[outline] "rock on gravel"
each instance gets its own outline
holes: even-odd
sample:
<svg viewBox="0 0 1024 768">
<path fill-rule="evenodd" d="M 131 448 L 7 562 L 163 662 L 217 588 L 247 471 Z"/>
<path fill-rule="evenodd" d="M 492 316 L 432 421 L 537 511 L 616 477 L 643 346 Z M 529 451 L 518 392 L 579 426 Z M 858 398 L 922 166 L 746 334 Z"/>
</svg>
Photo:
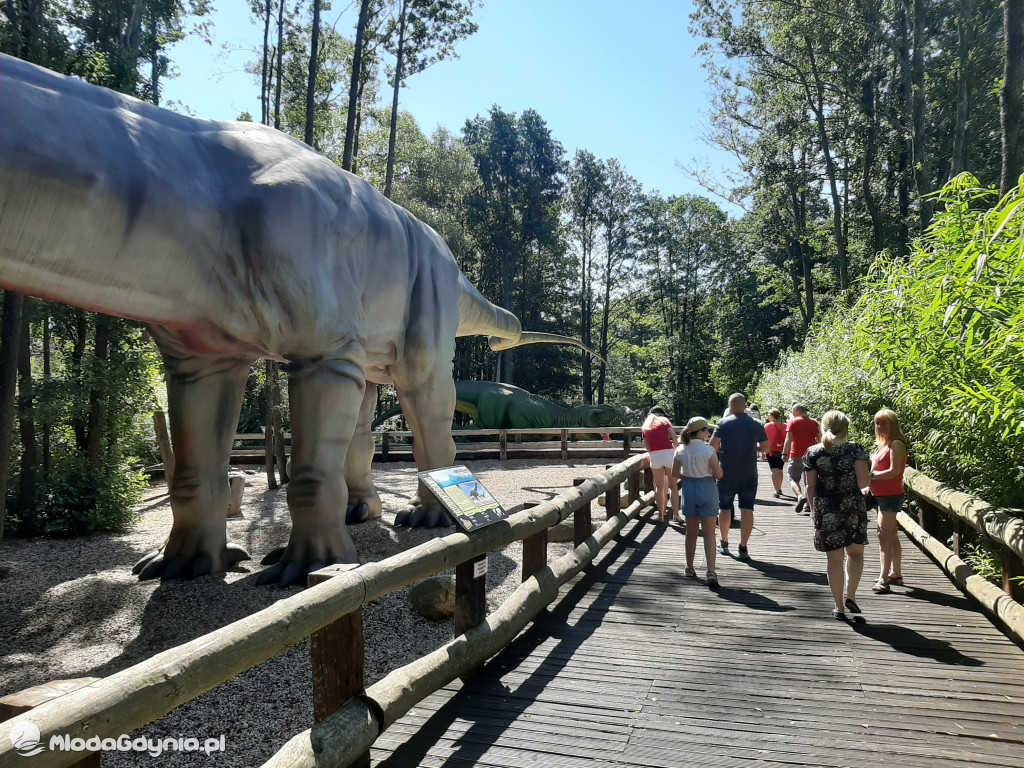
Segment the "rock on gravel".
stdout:
<svg viewBox="0 0 1024 768">
<path fill-rule="evenodd" d="M 54 679 L 88 676 L 104 677 L 262 609 L 300 589 L 256 587 L 259 559 L 288 540 L 289 520 L 284 488 L 268 490 L 264 470 L 247 476 L 243 515 L 228 521 L 228 539 L 247 548 L 253 559 L 228 574 L 185 582 L 140 582 L 129 571 L 135 561 L 162 544 L 172 521 L 165 485 L 152 485 L 140 510 L 140 520 L 128 532 L 69 539 L 6 540 L 0 546 L 0 697 Z M 134 738 L 196 737 L 201 741 L 224 736 L 225 753 L 165 752 L 156 758 L 146 753 L 114 752 L 103 755 L 104 767 L 211 765 L 238 768 L 260 765 L 293 735 L 313 724 L 309 639 L 130 735 Z M 367 684 L 439 647 L 453 636 L 452 621 L 430 622 L 410 610 L 406 587 L 364 606 Z M 530 460 L 466 462 L 506 509 L 519 509 L 525 502 L 549 500 L 571 486 L 574 478 L 599 474 L 609 460 L 592 459 L 557 465 Z M 362 563 L 379 560 L 455 530 L 451 529 L 393 529 L 394 514 L 416 491 L 416 468 L 410 463 L 374 464 L 374 478 L 384 504 L 384 518 L 350 528 Z M 517 543 L 488 555 L 488 610 L 492 610 L 519 585 L 521 545 Z M 572 544 L 550 544 L 549 555 L 553 559 L 568 551 Z"/>
</svg>

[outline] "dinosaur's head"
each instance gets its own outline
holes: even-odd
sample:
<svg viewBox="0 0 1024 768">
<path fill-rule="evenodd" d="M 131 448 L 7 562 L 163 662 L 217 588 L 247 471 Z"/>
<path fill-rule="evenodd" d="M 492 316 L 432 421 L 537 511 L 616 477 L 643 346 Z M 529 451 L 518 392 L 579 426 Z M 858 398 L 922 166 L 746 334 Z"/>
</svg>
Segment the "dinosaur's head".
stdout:
<svg viewBox="0 0 1024 768">
<path fill-rule="evenodd" d="M 580 426 L 589 427 L 617 426 L 622 422 L 616 407 L 606 405 L 592 405 L 578 406 L 576 410 L 579 416 Z"/>
</svg>

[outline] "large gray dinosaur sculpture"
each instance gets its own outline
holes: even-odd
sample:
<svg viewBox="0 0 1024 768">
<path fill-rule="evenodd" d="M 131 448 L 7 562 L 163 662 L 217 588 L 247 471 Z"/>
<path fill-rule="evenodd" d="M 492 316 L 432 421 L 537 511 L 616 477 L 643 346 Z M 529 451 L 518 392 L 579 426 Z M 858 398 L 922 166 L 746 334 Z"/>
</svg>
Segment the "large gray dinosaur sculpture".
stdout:
<svg viewBox="0 0 1024 768">
<path fill-rule="evenodd" d="M 455 381 L 456 401 L 455 410 L 471 416 L 478 429 L 519 429 L 542 428 L 599 427 L 615 425 L 620 418 L 615 408 L 608 405 L 580 405 L 567 407 L 509 384 L 485 381 Z M 373 421 L 370 428 L 375 429 L 386 420 L 403 412 L 400 405 L 387 411 Z"/>
<path fill-rule="evenodd" d="M 254 360 L 265 357 L 287 363 L 293 435 L 291 480 L 287 492 L 292 525 L 288 546 L 268 559 L 277 563 L 261 575 L 261 582 L 302 583 L 308 571 L 330 563 L 358 560 L 345 522 L 381 516 L 381 503 L 371 479 L 372 440 L 369 429 L 375 402 L 375 383 L 394 383 L 415 437 L 414 455 L 420 469 L 451 465 L 456 451 L 449 431 L 456 397 L 451 374 L 455 336 L 489 334 L 494 351 L 536 341 L 573 341 L 523 332 L 515 316 L 485 300 L 459 271 L 450 250 L 434 231 L 363 182 L 297 141 L 260 124 L 194 120 L 0 54 L 0 280 L 2 287 L 148 323 L 165 362 L 176 468 L 170 492 L 174 524 L 164 548 L 140 562 L 141 577 L 187 577 L 224 571 L 249 555 L 226 540 L 227 464 L 249 367 Z M 422 485 L 410 503 L 413 524 L 444 520 L 439 504 Z"/>
</svg>

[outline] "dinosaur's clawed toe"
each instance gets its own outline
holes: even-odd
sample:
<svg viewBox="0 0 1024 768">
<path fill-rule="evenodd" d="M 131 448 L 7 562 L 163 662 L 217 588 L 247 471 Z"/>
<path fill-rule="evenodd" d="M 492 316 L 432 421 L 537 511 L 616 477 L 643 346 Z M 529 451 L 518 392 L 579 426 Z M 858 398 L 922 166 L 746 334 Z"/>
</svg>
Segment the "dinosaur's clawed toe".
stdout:
<svg viewBox="0 0 1024 768">
<path fill-rule="evenodd" d="M 209 574 L 222 572 L 235 566 L 241 561 L 249 558 L 248 552 L 238 545 L 227 544 L 222 551 L 219 560 L 223 567 L 216 567 L 214 553 L 203 549 L 195 550 L 179 549 L 176 555 L 168 555 L 166 548 L 149 553 L 137 562 L 131 571 L 142 580 L 158 578 L 163 580 L 178 579 L 192 579 Z"/>
<path fill-rule="evenodd" d="M 346 523 L 349 524 L 366 522 L 370 517 L 370 509 L 369 505 L 365 503 L 359 504 L 349 504 L 346 513 Z"/>
<path fill-rule="evenodd" d="M 445 510 L 434 507 L 426 507 L 421 504 L 401 511 L 396 514 L 395 527 L 428 528 L 447 527 L 454 524 Z"/>
<path fill-rule="evenodd" d="M 261 565 L 277 565 L 286 551 L 286 547 L 282 546 L 275 549 L 268 553 L 260 562 Z"/>
</svg>

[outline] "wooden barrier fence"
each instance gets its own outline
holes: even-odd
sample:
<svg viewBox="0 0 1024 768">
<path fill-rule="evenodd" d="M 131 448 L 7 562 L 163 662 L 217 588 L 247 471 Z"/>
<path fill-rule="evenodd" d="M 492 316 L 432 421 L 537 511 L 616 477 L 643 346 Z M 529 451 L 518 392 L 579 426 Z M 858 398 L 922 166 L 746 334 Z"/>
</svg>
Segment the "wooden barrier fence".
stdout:
<svg viewBox="0 0 1024 768">
<path fill-rule="evenodd" d="M 1024 585 L 1024 519 L 1000 510 L 969 494 L 948 487 L 912 468 L 907 468 L 904 483 L 908 496 L 916 502 L 919 512 L 917 521 L 905 512 L 899 512 L 898 520 L 906 532 L 925 549 L 961 588 L 976 598 L 987 611 L 998 619 L 1020 645 L 1024 646 Z M 995 547 L 1000 555 L 1002 575 L 1002 590 L 975 573 L 960 557 L 963 546 L 970 537 L 982 537 Z M 950 551 L 944 543 L 951 540 L 954 548 Z"/>
<path fill-rule="evenodd" d="M 354 566 L 333 566 L 310 575 L 310 588 L 240 620 L 110 676 L 92 682 L 0 724 L 0 765 L 12 764 L 16 750 L 9 736 L 30 721 L 39 729 L 44 746 L 56 734 L 71 739 L 115 739 L 129 733 L 312 636 L 315 726 L 293 738 L 263 766 L 343 766 L 366 763 L 368 750 L 378 735 L 425 697 L 485 661 L 514 639 L 533 617 L 556 598 L 561 585 L 581 571 L 610 540 L 654 498 L 646 454 L 632 457 L 595 477 L 575 481 L 575 486 L 561 495 L 470 534 L 457 532 L 378 562 Z M 403 668 L 399 668 L 364 691 L 361 607 L 368 601 L 451 568 L 456 567 L 456 637 L 443 647 Z M 484 573 L 477 565 L 491 551 L 523 539 L 524 581 L 493 615 L 485 615 Z M 576 514 L 573 551 L 551 563 L 547 562 L 547 529 Z M 617 500 L 625 483 L 629 505 L 619 513 L 609 506 L 605 523 L 591 533 L 591 504 L 601 493 Z M 81 752 L 46 750 L 33 757 L 34 768 L 71 765 L 84 756 Z"/>
</svg>

